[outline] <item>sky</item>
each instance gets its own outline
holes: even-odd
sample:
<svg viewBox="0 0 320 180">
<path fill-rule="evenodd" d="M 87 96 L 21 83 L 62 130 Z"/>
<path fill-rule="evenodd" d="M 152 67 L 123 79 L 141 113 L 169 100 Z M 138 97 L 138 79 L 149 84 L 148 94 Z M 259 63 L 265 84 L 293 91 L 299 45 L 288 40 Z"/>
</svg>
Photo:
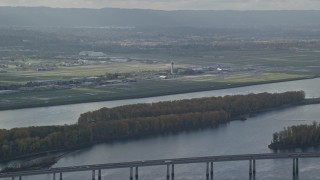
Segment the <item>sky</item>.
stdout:
<svg viewBox="0 0 320 180">
<path fill-rule="evenodd" d="M 50 7 L 73 8 L 103 8 L 107 7 L 114 8 L 129 8 L 150 9 L 173 10 L 184 10 L 188 9 L 193 10 L 320 10 L 320 0 L 0 0 L 0 6 L 45 6 Z"/>
</svg>

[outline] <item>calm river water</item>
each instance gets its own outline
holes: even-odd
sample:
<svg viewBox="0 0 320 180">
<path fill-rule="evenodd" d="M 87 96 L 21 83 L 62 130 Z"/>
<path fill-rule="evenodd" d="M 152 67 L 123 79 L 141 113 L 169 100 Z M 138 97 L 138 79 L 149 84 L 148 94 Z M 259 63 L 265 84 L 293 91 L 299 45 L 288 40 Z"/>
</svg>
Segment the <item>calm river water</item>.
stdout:
<svg viewBox="0 0 320 180">
<path fill-rule="evenodd" d="M 279 110 L 266 113 L 260 114 L 245 121 L 236 121 L 223 125 L 218 128 L 187 132 L 163 136 L 158 136 L 134 140 L 111 143 L 101 144 L 85 149 L 67 154 L 54 165 L 54 167 L 116 162 L 170 158 L 219 155 L 239 154 L 256 153 L 268 153 L 273 152 L 266 147 L 270 142 L 274 132 L 281 130 L 285 127 L 297 124 L 309 124 L 315 121 L 319 121 L 320 113 L 319 109 L 320 105 L 307 105 Z M 287 82 L 252 86 L 222 90 L 209 91 L 174 95 L 157 97 L 81 104 L 40 108 L 4 111 L 0 111 L 0 128 L 7 128 L 36 125 L 61 124 L 68 124 L 76 122 L 79 114 L 90 110 L 94 110 L 103 107 L 112 107 L 127 104 L 162 101 L 211 96 L 220 96 L 230 94 L 242 94 L 264 92 L 281 92 L 291 90 L 305 90 L 307 97 L 320 97 L 320 79 L 313 79 Z M 281 180 L 292 179 L 292 160 L 262 160 L 257 162 L 257 179 L 266 180 Z M 248 161 L 240 162 L 215 163 L 214 178 L 221 180 L 238 180 L 249 179 L 248 172 Z M 196 180 L 205 179 L 205 164 L 195 164 L 191 165 L 176 165 L 176 180 Z M 302 159 L 300 162 L 300 180 L 309 180 L 320 179 L 320 159 Z M 140 174 L 140 180 L 165 180 L 165 167 L 155 167 L 153 168 L 141 168 L 139 172 Z M 125 180 L 129 179 L 129 169 L 124 169 L 120 170 L 108 170 L 102 172 L 103 179 L 120 180 Z M 76 174 L 69 173 L 64 175 L 65 180 L 91 179 L 91 172 Z M 51 175 L 23 178 L 28 180 L 52 179 Z M 303 151 L 317 151 L 317 149 L 309 149 Z"/>
</svg>

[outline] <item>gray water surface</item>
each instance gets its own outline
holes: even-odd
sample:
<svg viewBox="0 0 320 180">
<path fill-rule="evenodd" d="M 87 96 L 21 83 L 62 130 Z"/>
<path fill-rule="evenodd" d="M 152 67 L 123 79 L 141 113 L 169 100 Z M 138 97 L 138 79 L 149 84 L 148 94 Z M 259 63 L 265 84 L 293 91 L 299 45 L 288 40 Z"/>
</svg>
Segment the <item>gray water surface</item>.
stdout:
<svg viewBox="0 0 320 180">
<path fill-rule="evenodd" d="M 271 142 L 273 132 L 282 130 L 284 127 L 299 124 L 310 124 L 314 121 L 319 122 L 320 113 L 319 109 L 320 105 L 307 105 L 278 110 L 260 114 L 245 121 L 234 121 L 216 128 L 195 131 L 183 132 L 176 134 L 150 137 L 127 141 L 122 141 L 111 143 L 100 144 L 95 146 L 70 153 L 60 159 L 54 167 L 120 162 L 128 161 L 186 157 L 239 154 L 258 153 L 273 153 L 267 146 Z M 279 92 L 291 90 L 304 90 L 308 97 L 320 97 L 320 92 L 319 85 L 320 79 L 306 80 L 253 86 L 224 90 L 210 91 L 175 95 L 131 100 L 115 101 L 82 104 L 44 108 L 37 108 L 0 112 L 1 124 L 5 118 L 2 113 L 8 115 L 15 112 L 23 117 L 22 113 L 30 111 L 30 119 L 26 119 L 22 120 L 17 117 L 7 122 L 7 127 L 13 127 L 16 125 L 11 121 L 20 121 L 21 123 L 28 121 L 37 125 L 45 124 L 49 122 L 53 124 L 72 123 L 76 120 L 66 122 L 58 120 L 58 117 L 64 118 L 65 109 L 74 110 L 68 113 L 69 118 L 73 116 L 77 118 L 79 114 L 77 115 L 69 115 L 75 113 L 79 113 L 105 106 L 111 107 L 125 104 L 145 102 L 152 102 L 177 99 L 210 96 L 219 96 L 229 94 L 244 94 L 252 92 Z M 292 180 L 292 159 L 286 160 L 265 160 L 257 161 L 257 179 L 266 180 Z M 238 180 L 249 179 L 247 161 L 214 163 L 214 175 L 215 179 L 224 180 Z M 176 180 L 190 180 L 205 179 L 205 164 L 194 164 L 190 165 L 176 165 Z M 300 180 L 309 180 L 320 179 L 320 159 L 300 159 Z M 166 171 L 165 167 L 140 168 L 140 180 L 164 180 Z M 129 169 L 121 169 L 119 170 L 103 170 L 102 175 L 105 180 L 129 180 Z M 63 175 L 65 180 L 91 179 L 91 172 L 77 173 L 79 174 L 69 173 Z M 25 178 L 29 180 L 52 179 L 51 175 L 37 176 Z M 47 109 L 47 114 L 54 113 L 48 111 L 55 111 L 55 119 L 44 115 L 40 121 L 37 113 L 41 112 L 45 114 Z M 316 149 L 309 149 L 303 151 L 319 151 Z"/>
<path fill-rule="evenodd" d="M 163 96 L 145 98 L 122 100 L 99 102 L 78 104 L 57 106 L 14 110 L 0 111 L 0 128 L 7 129 L 18 127 L 52 125 L 59 125 L 76 123 L 79 116 L 82 113 L 99 109 L 103 107 L 112 107 L 129 104 L 158 102 L 161 101 L 166 101 L 195 98 L 241 94 L 265 92 L 273 92 L 296 91 L 301 90 L 305 91 L 307 97 L 320 97 L 320 78 L 315 79 L 311 79 L 277 83 L 259 85 L 236 88 L 217 90 L 197 92 Z"/>
</svg>

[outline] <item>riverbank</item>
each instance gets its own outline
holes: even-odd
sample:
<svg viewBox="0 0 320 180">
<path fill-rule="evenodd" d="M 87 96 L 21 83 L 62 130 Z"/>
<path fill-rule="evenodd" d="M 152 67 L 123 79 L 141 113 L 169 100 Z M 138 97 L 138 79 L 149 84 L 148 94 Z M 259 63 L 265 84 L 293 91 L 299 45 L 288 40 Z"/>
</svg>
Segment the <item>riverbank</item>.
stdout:
<svg viewBox="0 0 320 180">
<path fill-rule="evenodd" d="M 271 144 L 268 145 L 269 148 L 273 150 L 285 150 L 299 148 L 306 149 L 304 148 L 314 147 L 318 147 L 320 144 L 320 124 L 316 122 L 313 122 L 313 124 L 307 124 L 294 126 L 286 127 L 283 131 L 277 132 L 273 134 L 273 138 Z"/>
<path fill-rule="evenodd" d="M 21 171 L 26 171 L 43 169 L 51 167 L 53 165 L 58 162 L 59 158 L 60 157 L 51 156 L 45 157 L 40 158 L 42 159 L 36 159 L 28 161 L 21 163 L 10 164 L 10 165 L 0 170 L 0 173 L 16 172 Z"/>
<path fill-rule="evenodd" d="M 255 112 L 256 113 L 250 113 L 235 117 L 231 120 L 238 121 L 238 120 L 242 121 L 247 120 L 249 118 L 254 117 L 262 113 L 268 112 L 276 110 L 280 110 L 297 106 L 311 105 L 316 104 L 320 104 L 320 98 L 308 98 L 298 103 L 290 104 L 279 107 L 270 108 Z"/>
<path fill-rule="evenodd" d="M 70 150 L 59 150 L 55 151 L 51 151 L 40 153 L 31 154 L 24 156 L 14 158 L 3 161 L 0 161 L 0 163 L 7 163 L 6 165 L 1 168 L 0 169 L 0 173 L 14 172 L 21 171 L 37 170 L 42 169 L 50 168 L 50 167 L 58 162 L 58 160 L 62 158 L 71 152 L 73 152 Z"/>
<path fill-rule="evenodd" d="M 265 93 L 242 95 L 238 95 L 219 97 L 214 97 L 198 98 L 185 100 L 161 102 L 150 104 L 149 103 L 128 105 L 111 108 L 105 108 L 81 114 L 77 124 L 58 126 L 33 126 L 0 131 L 0 135 L 3 139 L 0 143 L 0 156 L 2 160 L 10 159 L 23 156 L 27 156 L 31 154 L 46 152 L 54 150 L 69 150 L 84 147 L 103 142 L 107 142 L 115 140 L 121 140 L 135 137 L 146 136 L 154 134 L 161 134 L 212 127 L 229 122 L 235 117 L 241 116 L 245 114 L 259 112 L 263 110 L 277 107 L 281 107 L 285 105 L 295 104 L 304 100 L 304 92 L 300 91 L 295 92 L 273 93 Z"/>
<path fill-rule="evenodd" d="M 115 93 L 89 94 L 82 96 L 76 97 L 72 96 L 76 93 L 72 90 L 57 90 L 54 92 L 31 92 L 39 94 L 44 93 L 42 96 L 51 96 L 56 97 L 48 100 L 48 98 L 43 98 L 39 100 L 29 101 L 19 101 L 15 103 L 4 104 L 0 104 L 0 111 L 6 110 L 23 109 L 27 108 L 44 107 L 84 103 L 108 101 L 129 99 L 144 98 L 160 96 L 180 94 L 183 93 L 188 93 L 205 91 L 227 89 L 234 88 L 257 85 L 292 81 L 318 78 L 320 76 L 305 76 L 305 77 L 285 79 L 268 81 L 250 82 L 242 83 L 224 83 L 192 82 L 193 83 L 187 82 L 163 81 L 155 82 L 139 82 L 134 84 L 131 89 L 125 88 L 124 92 Z M 20 98 L 18 95 L 16 98 L 24 99 L 29 96 L 33 96 L 33 94 L 23 93 Z M 65 95 L 64 98 L 56 98 L 59 96 Z"/>
<path fill-rule="evenodd" d="M 252 114 L 248 113 L 244 113 L 247 115 L 246 117 L 253 116 L 251 115 L 257 116 L 261 113 L 269 111 L 277 110 L 282 109 L 289 108 L 294 106 L 303 105 L 315 104 L 315 102 L 316 102 L 320 103 L 320 98 L 315 98 L 317 99 L 307 99 L 299 103 L 290 104 L 282 106 L 275 108 L 267 108 L 260 111 L 257 111 Z M 108 141 L 109 143 L 114 141 L 115 142 L 119 142 L 119 140 L 126 140 L 130 141 L 133 139 L 150 137 L 151 136 L 155 136 L 155 134 L 151 133 L 147 133 L 149 134 L 140 135 L 134 136 L 136 137 L 128 138 L 128 137 L 124 139 L 121 138 L 115 139 L 112 141 Z M 230 122 L 236 120 L 243 120 L 238 117 L 244 117 L 246 116 L 244 115 L 240 115 L 240 116 L 230 119 Z M 91 144 L 88 144 L 88 146 L 82 146 L 82 148 L 78 147 L 72 149 L 77 149 L 81 149 L 85 147 L 90 147 L 94 145 L 95 143 Z M 196 130 L 196 131 L 200 130 L 202 131 L 206 129 L 194 129 L 194 125 L 193 128 L 189 129 L 190 128 L 185 129 L 190 132 L 190 130 Z M 24 157 L 24 158 L 36 156 L 34 155 L 41 155 L 39 154 L 29 154 L 25 156 Z M 48 152 L 43 152 L 42 155 L 45 156 L 46 156 Z M 61 149 L 57 151 L 55 152 L 63 152 L 65 151 Z M 20 160 L 18 159 L 23 157 L 22 156 L 18 157 L 16 157 L 15 160 Z M 13 159 L 9 159 L 5 161 L 11 161 L 15 159 Z M 105 128 L 101 128 L 105 130 L 107 129 Z M 102 143 L 103 141 L 99 142 Z M 251 95 L 250 95 L 251 97 L 253 96 Z M 204 108 L 199 108 L 202 109 Z M 177 131 L 180 132 L 182 131 Z"/>
</svg>

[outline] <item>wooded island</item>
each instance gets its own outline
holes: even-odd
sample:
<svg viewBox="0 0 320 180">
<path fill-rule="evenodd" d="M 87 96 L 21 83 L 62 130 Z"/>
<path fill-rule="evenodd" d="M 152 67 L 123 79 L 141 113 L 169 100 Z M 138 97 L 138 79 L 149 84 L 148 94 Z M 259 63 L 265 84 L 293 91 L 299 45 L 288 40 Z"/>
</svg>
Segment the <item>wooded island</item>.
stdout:
<svg viewBox="0 0 320 180">
<path fill-rule="evenodd" d="M 282 149 L 302 148 L 306 148 L 314 146 L 319 146 L 320 144 L 320 123 L 315 122 L 311 125 L 300 125 L 288 127 L 283 130 L 284 131 L 278 132 L 273 134 L 273 139 L 269 147 L 270 148 L 275 150 Z"/>
<path fill-rule="evenodd" d="M 35 127 L 15 128 L 10 130 L 0 129 L 0 160 L 6 160 L 50 151 L 76 149 L 92 145 L 97 143 L 106 142 L 150 135 L 170 133 L 186 130 L 190 130 L 202 128 L 215 127 L 220 124 L 228 122 L 250 114 L 290 105 L 298 104 L 305 100 L 305 95 L 303 91 L 297 91 L 295 92 L 250 94 L 246 95 L 238 95 L 219 97 L 209 97 L 203 98 L 146 104 L 127 105 L 113 108 L 103 108 L 99 110 L 82 114 L 79 119 L 77 124 L 58 126 L 49 126 Z"/>
</svg>

